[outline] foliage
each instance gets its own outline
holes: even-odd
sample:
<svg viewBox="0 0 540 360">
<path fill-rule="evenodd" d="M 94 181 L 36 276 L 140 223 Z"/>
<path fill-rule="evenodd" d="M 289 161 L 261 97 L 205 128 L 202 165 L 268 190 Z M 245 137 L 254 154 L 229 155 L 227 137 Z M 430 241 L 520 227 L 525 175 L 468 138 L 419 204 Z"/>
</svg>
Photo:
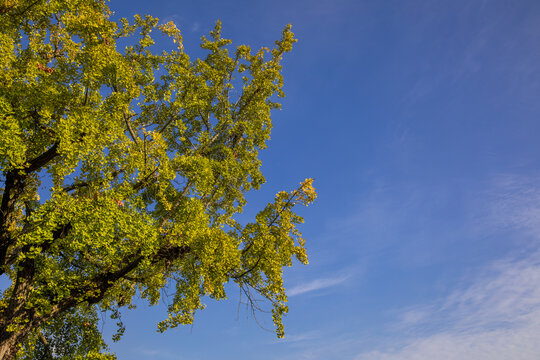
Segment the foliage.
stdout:
<svg viewBox="0 0 540 360">
<path fill-rule="evenodd" d="M 161 289 L 168 283 L 176 287 L 167 317 L 157 325 L 160 331 L 192 322 L 195 311 L 203 308 L 201 297 L 226 299 L 225 284 L 232 281 L 246 291 L 260 294 L 271 303 L 277 336 L 283 336 L 282 317 L 287 311 L 281 268 L 291 265 L 294 257 L 307 264 L 304 241 L 296 227 L 303 219 L 292 211 L 295 205 L 312 203 L 316 196 L 310 179 L 291 192 L 281 192 L 246 226 L 234 220 L 246 204 L 245 192 L 261 187 L 265 180 L 260 171 L 259 151 L 265 148 L 272 126 L 270 112 L 281 107 L 274 99 L 283 95 L 280 62 L 296 41 L 289 25 L 272 49 L 263 48 L 255 52 L 243 44 L 230 53 L 232 40 L 222 38 L 219 21 L 208 37 L 203 37 L 201 46 L 207 53 L 206 57 L 192 60 L 183 49 L 181 33 L 173 23 L 162 24 L 151 16 L 115 21 L 103 0 L 4 0 L 0 5 L 0 162 L 3 186 L 0 207 L 0 272 L 12 281 L 0 300 L 0 358 L 10 358 L 23 340 L 27 351 L 51 330 L 71 338 L 62 331 L 63 322 L 80 324 L 84 317 L 91 319 L 97 308 L 117 312 L 130 305 L 137 294 L 152 304 L 159 302 Z M 172 40 L 174 50 L 157 53 L 152 50 L 155 32 Z"/>
<path fill-rule="evenodd" d="M 31 333 L 24 343 L 17 359 L 18 360 L 45 360 L 60 359 L 64 360 L 79 359 L 95 359 L 112 360 L 116 358 L 108 353 L 101 353 L 108 348 L 103 341 L 98 326 L 98 322 L 99 318 L 97 313 L 95 307 L 83 307 L 78 309 L 69 311 L 61 315 L 54 318 Z"/>
</svg>

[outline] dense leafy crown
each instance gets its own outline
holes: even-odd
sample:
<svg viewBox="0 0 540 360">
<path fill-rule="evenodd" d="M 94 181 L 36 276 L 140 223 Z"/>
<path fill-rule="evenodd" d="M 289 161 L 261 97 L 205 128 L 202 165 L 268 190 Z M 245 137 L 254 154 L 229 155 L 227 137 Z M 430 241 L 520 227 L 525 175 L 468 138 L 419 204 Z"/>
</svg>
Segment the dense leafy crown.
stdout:
<svg viewBox="0 0 540 360">
<path fill-rule="evenodd" d="M 181 34 L 173 23 L 162 24 L 151 16 L 113 21 L 106 3 L 96 0 L 13 0 L 0 3 L 0 162 L 3 185 L 0 212 L 0 272 L 11 278 L 11 286 L 3 292 L 0 302 L 0 339 L 20 332 L 25 338 L 63 314 L 84 319 L 89 307 L 113 310 L 129 305 L 136 294 L 156 305 L 162 288 L 169 283 L 177 288 L 169 309 L 169 316 L 158 324 L 160 330 L 192 322 L 195 311 L 202 308 L 201 297 L 226 298 L 224 284 L 232 280 L 247 292 L 254 290 L 272 302 L 277 335 L 283 336 L 282 316 L 287 310 L 282 275 L 282 266 L 289 266 L 293 257 L 307 264 L 304 241 L 295 226 L 303 220 L 291 210 L 298 203 L 308 204 L 317 197 L 309 179 L 292 192 L 281 192 L 256 217 L 255 222 L 241 226 L 234 217 L 245 204 L 244 193 L 263 184 L 258 153 L 270 136 L 271 125 L 270 111 L 280 106 L 271 99 L 283 95 L 280 61 L 295 41 L 289 25 L 273 49 L 264 48 L 254 53 L 248 46 L 240 46 L 230 55 L 230 40 L 222 39 L 219 21 L 208 38 L 203 37 L 201 47 L 207 51 L 206 58 L 193 60 L 184 52 Z M 153 53 L 151 33 L 157 31 L 172 39 L 174 51 Z"/>
</svg>

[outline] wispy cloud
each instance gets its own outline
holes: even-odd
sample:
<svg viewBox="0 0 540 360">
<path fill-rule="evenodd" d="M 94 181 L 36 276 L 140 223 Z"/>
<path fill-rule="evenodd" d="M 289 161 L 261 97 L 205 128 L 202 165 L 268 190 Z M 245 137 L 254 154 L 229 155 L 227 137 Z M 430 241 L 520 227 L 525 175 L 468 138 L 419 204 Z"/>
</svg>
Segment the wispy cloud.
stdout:
<svg viewBox="0 0 540 360">
<path fill-rule="evenodd" d="M 320 338 L 298 343 L 299 351 L 292 354 L 291 359 L 316 359 L 339 358 L 362 360 L 402 360 L 439 359 L 443 360 L 510 359 L 530 360 L 537 359 L 540 352 L 540 235 L 540 178 L 511 175 L 498 175 L 488 182 L 472 186 L 470 190 L 459 193 L 461 217 L 447 223 L 434 221 L 426 214 L 430 227 L 424 235 L 439 241 L 422 242 L 435 263 L 437 247 L 444 241 L 456 248 L 452 256 L 473 257 L 466 267 L 456 265 L 454 277 L 421 303 L 412 304 L 396 301 L 398 311 L 383 308 L 384 315 L 379 315 L 381 328 L 352 328 L 336 325 L 330 333 L 324 333 Z M 437 210 L 437 204 L 457 198 L 451 191 L 448 196 L 440 197 L 435 205 L 420 194 L 392 198 L 403 200 L 403 208 L 394 207 L 386 227 L 374 234 L 394 233 L 403 227 L 408 213 L 418 214 L 430 210 Z M 470 252 L 479 242 L 486 248 L 505 243 L 506 253 L 482 254 Z M 317 287 L 317 283 L 332 283 L 329 277 L 298 286 L 296 291 Z M 414 249 L 409 238 L 403 241 L 406 257 L 414 256 Z M 389 238 L 385 246 L 394 248 L 400 245 Z M 384 205 L 376 214 L 383 214 L 388 204 L 378 201 Z M 354 233 L 355 223 L 352 218 L 350 232 Z M 414 237 L 424 234 L 410 231 Z M 448 230 L 448 235 L 438 235 Z M 405 212 L 405 208 L 417 210 Z"/>
<path fill-rule="evenodd" d="M 360 353 L 355 359 L 360 360 L 368 359 L 379 360 L 407 360 L 436 358 L 444 360 L 503 359 L 537 359 L 540 352 L 540 288 L 540 254 L 537 252 L 523 259 L 508 259 L 496 262 L 475 277 L 470 284 L 429 305 L 407 310 L 402 316 L 401 325 L 406 325 L 409 333 L 417 334 L 406 339 L 393 340 L 391 345 L 375 350 Z"/>
<path fill-rule="evenodd" d="M 287 293 L 289 297 L 300 295 L 307 293 L 324 289 L 336 286 L 341 284 L 350 279 L 351 275 L 350 274 L 346 274 L 335 277 L 323 278 L 316 279 L 305 283 L 303 283 L 295 286 L 288 290 Z"/>
<path fill-rule="evenodd" d="M 445 296 L 425 304 L 404 309 L 399 316 L 399 320 L 390 326 L 392 332 L 386 345 L 359 353 L 356 360 L 409 360 L 434 358 L 443 360 L 504 359 L 537 359 L 540 352 L 540 250 L 538 242 L 540 231 L 540 189 L 538 178 L 509 175 L 498 175 L 479 199 L 482 210 L 476 212 L 476 233 L 494 237 L 506 232 L 512 234 L 511 240 L 514 244 L 512 254 L 475 269 L 470 269 L 468 274 L 463 274 L 464 280 Z"/>
<path fill-rule="evenodd" d="M 495 178 L 488 194 L 491 199 L 491 205 L 487 209 L 487 213 L 484 220 L 486 224 L 496 229 L 503 229 L 518 230 L 528 236 L 529 241 L 533 236 L 535 240 L 540 240 L 540 185 L 538 177 L 534 177 L 518 176 L 510 174 L 501 174 Z"/>
</svg>

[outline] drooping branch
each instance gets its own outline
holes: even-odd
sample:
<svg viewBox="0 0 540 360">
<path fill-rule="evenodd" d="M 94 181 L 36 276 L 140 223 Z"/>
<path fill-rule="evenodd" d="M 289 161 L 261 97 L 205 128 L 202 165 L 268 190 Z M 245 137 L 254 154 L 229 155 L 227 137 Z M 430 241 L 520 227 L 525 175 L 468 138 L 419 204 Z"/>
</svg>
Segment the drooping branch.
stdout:
<svg viewBox="0 0 540 360">
<path fill-rule="evenodd" d="M 55 311 L 65 311 L 83 302 L 91 304 L 95 304 L 101 301 L 106 295 L 108 290 L 117 284 L 119 280 L 124 279 L 132 272 L 137 269 L 145 258 L 139 251 L 135 254 L 131 254 L 125 257 L 121 264 L 125 264 L 118 269 L 113 271 L 109 270 L 96 275 L 89 281 L 87 281 L 85 286 L 76 287 L 71 295 L 57 304 Z M 155 264 L 163 261 L 170 263 L 181 258 L 185 255 L 190 252 L 190 248 L 185 245 L 180 246 L 167 243 L 159 248 L 154 254 L 150 256 L 150 261 Z"/>
<path fill-rule="evenodd" d="M 21 270 L 14 286 L 10 304 L 7 309 L 0 310 L 0 339 L 6 343 L 9 339 L 17 337 L 16 341 L 25 336 L 31 328 L 34 328 L 58 315 L 83 303 L 95 304 L 104 299 L 110 289 L 117 285 L 120 280 L 129 278 L 129 274 L 138 268 L 145 257 L 138 252 L 125 257 L 120 268 L 116 270 L 105 271 L 88 280 L 82 280 L 79 286 L 75 286 L 69 296 L 62 299 L 55 304 L 51 302 L 52 309 L 45 314 L 36 315 L 35 309 L 23 307 L 27 294 L 32 289 L 29 282 L 34 273 L 33 260 L 28 259 Z M 185 245 L 179 246 L 166 243 L 157 250 L 153 255 L 149 255 L 152 263 L 156 264 L 163 261 L 168 264 L 183 257 L 190 252 L 190 248 Z M 27 323 L 17 334 L 6 330 L 15 318 L 22 320 Z"/>
</svg>

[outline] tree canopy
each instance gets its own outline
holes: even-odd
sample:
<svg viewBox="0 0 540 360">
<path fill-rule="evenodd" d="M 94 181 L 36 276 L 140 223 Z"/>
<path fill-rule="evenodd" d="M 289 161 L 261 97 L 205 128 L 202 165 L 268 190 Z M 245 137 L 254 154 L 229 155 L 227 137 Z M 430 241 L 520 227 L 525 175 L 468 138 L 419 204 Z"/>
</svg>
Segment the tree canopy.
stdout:
<svg viewBox="0 0 540 360">
<path fill-rule="evenodd" d="M 185 52 L 180 31 L 173 23 L 161 23 L 153 16 L 138 16 L 114 21 L 104 0 L 5 0 L 0 5 L 0 151 L 1 181 L 0 224 L 0 274 L 10 282 L 0 298 L 0 359 L 63 356 L 107 357 L 97 326 L 96 311 L 109 310 L 116 318 L 122 309 L 129 308 L 136 295 L 156 305 L 166 284 L 176 289 L 168 307 L 168 317 L 159 322 L 158 331 L 193 322 L 194 313 L 204 307 L 201 298 L 226 299 L 225 283 L 234 282 L 248 295 L 259 294 L 271 304 L 276 333 L 283 337 L 282 317 L 287 311 L 282 267 L 291 265 L 294 258 L 307 264 L 304 241 L 296 226 L 304 220 L 293 211 L 294 205 L 311 203 L 317 197 L 310 178 L 291 192 L 282 191 L 248 224 L 239 223 L 236 216 L 246 204 L 245 193 L 261 186 L 265 180 L 260 170 L 259 151 L 265 148 L 272 126 L 271 111 L 280 107 L 276 97 L 284 96 L 280 62 L 296 41 L 289 25 L 273 47 L 254 51 L 246 45 L 231 48 L 231 40 L 222 38 L 220 22 L 200 43 L 207 56 L 194 60 Z M 155 52 L 155 37 L 170 39 L 170 51 Z"/>
</svg>

